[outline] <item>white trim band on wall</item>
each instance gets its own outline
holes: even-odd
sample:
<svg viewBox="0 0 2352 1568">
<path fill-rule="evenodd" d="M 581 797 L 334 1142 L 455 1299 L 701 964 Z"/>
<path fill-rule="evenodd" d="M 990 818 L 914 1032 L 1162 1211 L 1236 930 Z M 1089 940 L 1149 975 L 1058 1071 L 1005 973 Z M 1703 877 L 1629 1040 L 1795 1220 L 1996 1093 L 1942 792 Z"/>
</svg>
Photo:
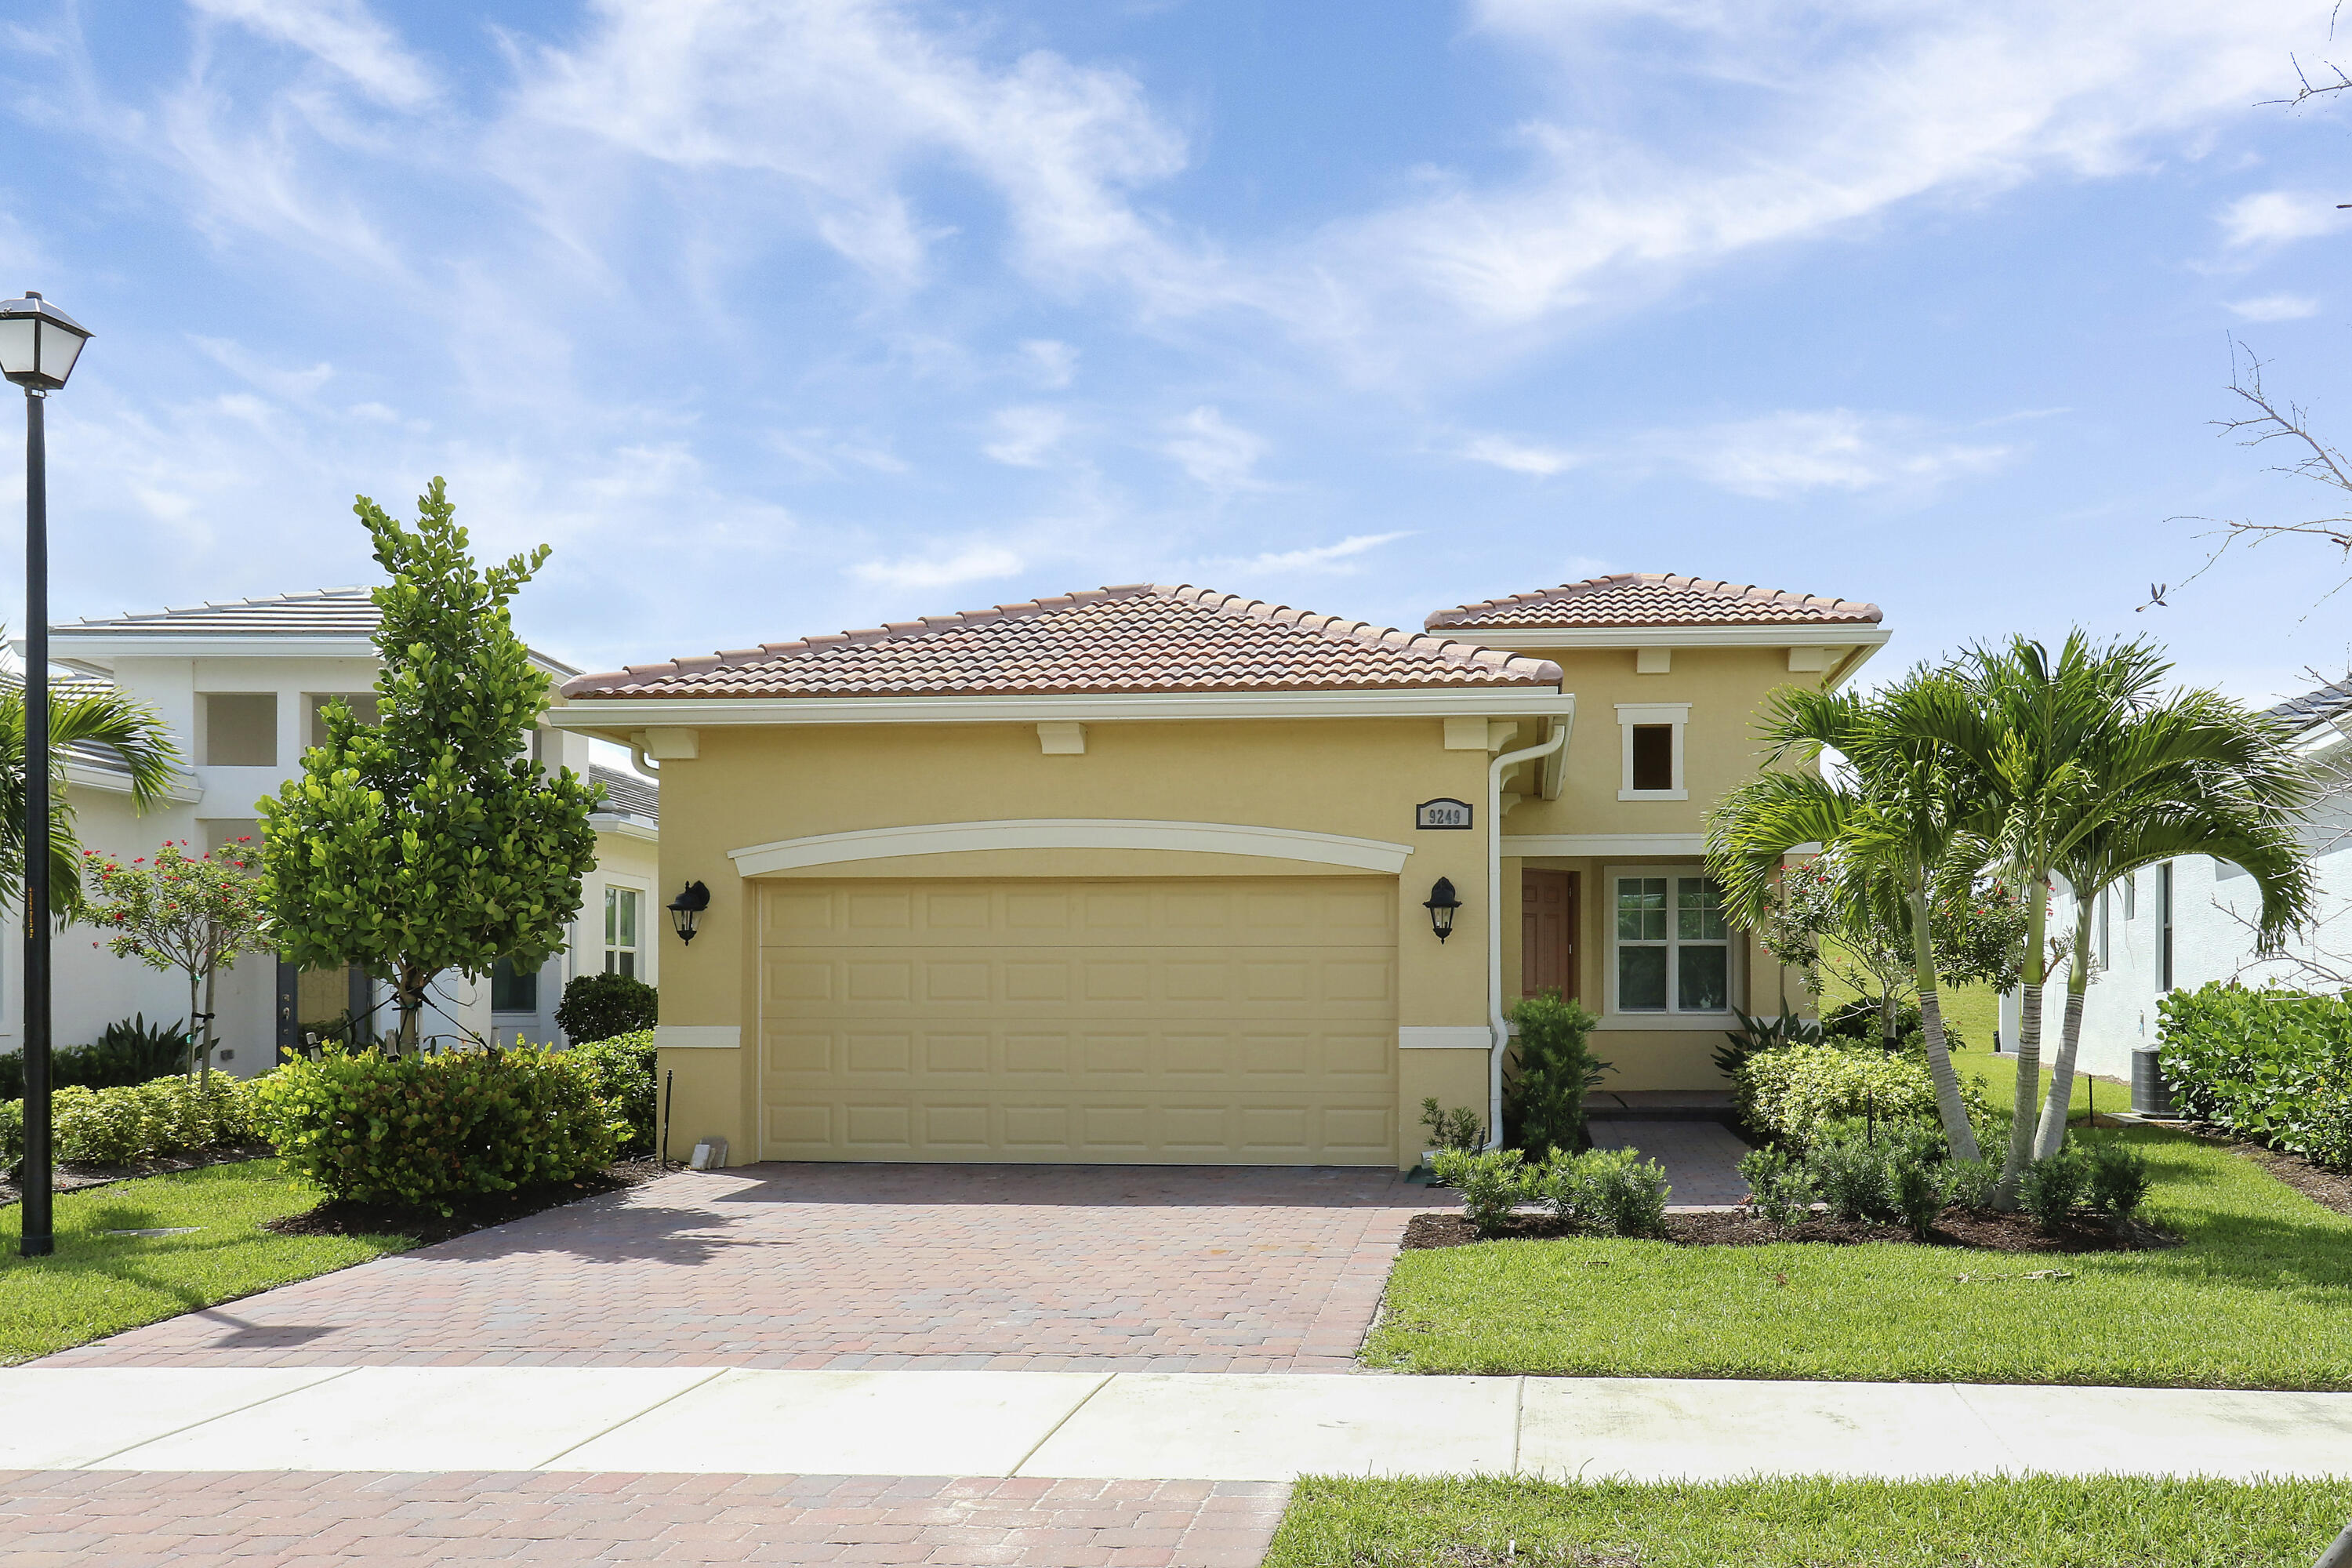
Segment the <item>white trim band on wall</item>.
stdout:
<svg viewBox="0 0 2352 1568">
<path fill-rule="evenodd" d="M 740 1029 L 739 1026 L 700 1026 L 656 1025 L 655 1044 L 657 1049 L 733 1049 L 740 1047 Z"/>
<path fill-rule="evenodd" d="M 1267 826 L 1135 819 L 1034 819 L 927 824 L 831 834 L 780 841 L 729 851 L 740 876 L 752 877 L 806 868 L 907 856 L 992 850 L 1096 849 L 1211 853 L 1279 858 L 1397 874 L 1413 850 L 1411 845 Z"/>
<path fill-rule="evenodd" d="M 1668 856 L 1687 857 L 1705 853 L 1705 835 L 1697 833 L 1670 834 L 1507 835 L 1502 837 L 1502 852 L 1506 857 Z"/>
<path fill-rule="evenodd" d="M 1401 1049 L 1454 1049 L 1488 1051 L 1493 1044 L 1492 1032 L 1486 1026 L 1400 1026 L 1399 1046 Z"/>
</svg>

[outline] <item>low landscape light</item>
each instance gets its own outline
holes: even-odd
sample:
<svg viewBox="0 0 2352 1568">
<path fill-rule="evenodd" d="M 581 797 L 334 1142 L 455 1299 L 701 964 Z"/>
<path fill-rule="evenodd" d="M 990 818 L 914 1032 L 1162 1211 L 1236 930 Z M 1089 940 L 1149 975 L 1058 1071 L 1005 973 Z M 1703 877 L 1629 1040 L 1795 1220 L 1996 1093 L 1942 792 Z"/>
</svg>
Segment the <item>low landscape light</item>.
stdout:
<svg viewBox="0 0 2352 1568">
<path fill-rule="evenodd" d="M 1462 906 L 1450 879 L 1441 877 L 1434 884 L 1423 907 L 1430 911 L 1433 930 L 1442 944 L 1452 935 L 1457 910 Z"/>
<path fill-rule="evenodd" d="M 690 943 L 697 932 L 698 917 L 709 907 L 710 896 L 706 886 L 698 880 L 687 882 L 678 898 L 667 906 L 676 931 L 682 942 Z"/>
</svg>

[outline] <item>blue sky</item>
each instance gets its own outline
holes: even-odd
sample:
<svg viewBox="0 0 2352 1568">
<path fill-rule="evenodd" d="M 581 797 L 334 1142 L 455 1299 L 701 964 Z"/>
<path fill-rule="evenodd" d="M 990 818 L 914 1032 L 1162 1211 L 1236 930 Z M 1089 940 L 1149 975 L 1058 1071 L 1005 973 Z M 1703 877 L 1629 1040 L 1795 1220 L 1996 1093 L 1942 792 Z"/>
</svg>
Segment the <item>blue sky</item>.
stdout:
<svg viewBox="0 0 2352 1568">
<path fill-rule="evenodd" d="M 2189 515 L 2288 520 L 2335 509 L 2217 434 L 2234 336 L 2334 434 L 2352 441 L 2345 276 L 2352 108 L 2283 109 L 2296 59 L 2330 58 L 2329 0 L 1783 4 L 1779 0 L 1481 0 L 1392 5 L 1189 0 L 924 5 L 815 1 L 223 0 L 43 5 L 0 27 L 7 94 L 0 285 L 40 288 L 100 334 L 51 416 L 57 608 L 73 616 L 361 581 L 373 574 L 349 500 L 362 490 L 400 509 L 439 472 L 484 549 L 556 546 L 519 615 L 534 643 L 593 668 L 1136 580 L 1191 582 L 1402 626 L 1440 606 L 1613 570 L 1669 570 L 1880 602 L 1898 634 L 1890 663 L 2013 630 L 2156 631 L 2192 679 L 2265 700 L 2347 661 L 2352 600 L 2322 547 L 2284 542 L 2225 561 L 2144 615 L 2147 584 L 2186 580 L 2208 552 Z"/>
</svg>

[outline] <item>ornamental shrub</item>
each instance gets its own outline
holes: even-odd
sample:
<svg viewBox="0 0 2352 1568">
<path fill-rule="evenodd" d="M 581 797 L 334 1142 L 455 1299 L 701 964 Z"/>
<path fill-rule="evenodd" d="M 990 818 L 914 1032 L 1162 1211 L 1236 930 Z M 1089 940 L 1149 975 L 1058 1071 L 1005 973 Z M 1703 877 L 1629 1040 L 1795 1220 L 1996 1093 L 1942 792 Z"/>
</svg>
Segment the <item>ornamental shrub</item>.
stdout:
<svg viewBox="0 0 2352 1568">
<path fill-rule="evenodd" d="M 148 1025 L 142 1015 L 109 1025 L 97 1042 L 53 1050 L 51 1059 L 51 1089 L 76 1086 L 100 1089 L 142 1084 L 182 1068 L 186 1056 L 185 1033 L 183 1024 Z M 13 1053 L 0 1057 L 0 1100 L 21 1099 L 23 1092 L 22 1055 Z"/>
<path fill-rule="evenodd" d="M 1882 1129 L 1911 1127 L 1941 1128 L 1935 1095 L 1924 1058 L 1867 1047 L 1853 1047 L 1826 1043 L 1811 1046 L 1797 1045 L 1752 1056 L 1735 1079 L 1735 1099 L 1748 1125 L 1773 1141 L 1800 1151 L 1809 1149 L 1832 1134 L 1841 1121 L 1871 1122 Z M 1962 1098 L 1971 1121 L 1987 1129 L 1979 1139 L 1992 1147 L 1996 1120 L 1982 1086 L 1971 1079 L 1962 1079 Z"/>
<path fill-rule="evenodd" d="M 1664 1217 L 1670 1192 L 1664 1167 L 1656 1162 L 1641 1160 L 1637 1149 L 1589 1150 L 1577 1157 L 1578 1178 L 1584 1190 L 1580 1205 L 1599 1230 L 1616 1237 L 1650 1237 L 1664 1235 Z"/>
<path fill-rule="evenodd" d="M 110 1166 L 130 1165 L 172 1154 L 246 1143 L 254 1140 L 252 1115 L 254 1086 L 220 1073 L 207 1084 L 174 1074 L 143 1084 L 96 1089 L 72 1085 L 54 1090 L 52 1104 L 53 1147 L 56 1157 L 63 1162 Z M 13 1114 L 19 1144 L 11 1159 L 21 1158 L 22 1101 L 16 1101 Z"/>
<path fill-rule="evenodd" d="M 568 1055 L 592 1073 L 597 1093 L 624 1125 L 622 1152 L 629 1156 L 649 1154 L 654 1151 L 657 1101 L 654 1037 L 652 1029 L 644 1029 L 572 1047 Z"/>
<path fill-rule="evenodd" d="M 2176 991 L 2159 1001 L 2158 1067 L 2183 1112 L 2242 1138 L 2300 1155 L 2331 1168 L 2352 1171 L 2352 997 L 2312 995 L 2277 988 L 2253 989 L 2218 981 L 2193 992 Z"/>
<path fill-rule="evenodd" d="M 628 1129 L 599 1093 L 595 1068 L 572 1053 L 516 1047 L 502 1052 L 448 1052 L 387 1058 L 372 1052 L 289 1063 L 259 1082 L 257 1122 L 290 1171 L 308 1178 L 333 1197 L 376 1203 L 446 1207 L 451 1197 L 572 1179 L 611 1162 Z"/>
<path fill-rule="evenodd" d="M 1486 1138 L 1484 1121 L 1475 1108 L 1458 1107 L 1451 1111 L 1444 1110 L 1435 1097 L 1425 1097 L 1423 1102 L 1422 1124 L 1427 1132 L 1428 1140 L 1425 1147 L 1431 1150 L 1447 1150 L 1465 1153 L 1475 1152 L 1484 1147 Z"/>
<path fill-rule="evenodd" d="M 629 976 L 609 973 L 575 975 L 567 984 L 555 1013 L 555 1022 L 574 1046 L 653 1029 L 657 1022 L 657 988 Z"/>
<path fill-rule="evenodd" d="M 1525 1166 L 1523 1153 L 1516 1148 L 1466 1152 L 1446 1150 L 1436 1151 L 1432 1172 L 1437 1183 L 1462 1194 L 1465 1215 L 1482 1236 L 1492 1235 L 1519 1205 L 1534 1197 L 1538 1173 Z"/>
<path fill-rule="evenodd" d="M 2020 1185 L 2020 1203 L 2046 1233 L 2055 1234 L 2090 1190 L 2092 1165 L 2082 1149 L 2070 1142 L 2055 1153 L 2030 1163 L 2024 1170 Z"/>
<path fill-rule="evenodd" d="M 1586 1096 L 1612 1065 L 1593 1057 L 1587 1040 L 1599 1017 L 1554 989 L 1518 1001 L 1509 1012 L 1517 1029 L 1512 1077 L 1505 1093 L 1506 1124 L 1517 1147 L 1539 1154 L 1553 1148 L 1574 1150 L 1582 1140 Z"/>
<path fill-rule="evenodd" d="M 2152 1184 L 2152 1174 L 2146 1157 L 2138 1149 L 2117 1139 L 2104 1139 L 2083 1145 L 2087 1162 L 2087 1194 L 2092 1206 L 2109 1215 L 2119 1225 L 2131 1219 L 2144 1202 Z"/>
<path fill-rule="evenodd" d="M 1741 1160 L 1738 1172 L 1749 1187 L 1754 1212 L 1769 1223 L 1785 1226 L 1805 1221 L 1817 1194 L 1814 1177 L 1806 1162 L 1781 1150 L 1768 1147 L 1754 1150 Z"/>
<path fill-rule="evenodd" d="M 0 1100 L 0 1170 L 14 1179 L 24 1158 L 24 1119 L 22 1100 Z"/>
</svg>

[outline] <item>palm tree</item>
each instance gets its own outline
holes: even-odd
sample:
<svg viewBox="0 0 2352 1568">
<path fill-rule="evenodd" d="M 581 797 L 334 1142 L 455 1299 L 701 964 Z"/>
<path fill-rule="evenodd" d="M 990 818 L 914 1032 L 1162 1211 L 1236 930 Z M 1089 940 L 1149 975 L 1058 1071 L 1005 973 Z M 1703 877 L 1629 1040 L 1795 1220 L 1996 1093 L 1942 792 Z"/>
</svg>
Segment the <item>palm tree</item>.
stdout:
<svg viewBox="0 0 2352 1568">
<path fill-rule="evenodd" d="M 1917 668 L 1894 689 L 1870 697 L 1795 689 L 1775 692 L 1759 723 L 1769 765 L 1795 758 L 1811 763 L 1824 749 L 1837 752 L 1849 764 L 1846 775 L 1833 782 L 1814 770 L 1768 772 L 1727 795 L 1709 816 L 1709 867 L 1727 889 L 1727 900 L 1753 924 L 1770 905 L 1788 854 L 1814 842 L 1837 871 L 1839 892 L 1857 929 L 1907 931 L 1930 1073 L 1948 1144 L 1957 1158 L 1975 1159 L 1979 1152 L 1941 1019 L 1929 908 L 1942 882 L 1974 872 L 1967 854 L 1984 811 L 1967 777 L 1944 764 L 1942 750 L 1913 723 L 1918 710 L 1948 700 L 1950 676 Z"/>
<path fill-rule="evenodd" d="M 2295 834 L 2295 811 L 2305 791 L 2305 776 L 2264 720 L 2210 692 L 2196 691 L 2172 697 L 2160 706 L 2131 716 L 2119 738 L 2124 773 L 2135 771 L 2130 763 L 2180 745 L 2180 731 L 2203 731 L 2196 750 L 2229 756 L 2229 763 L 2206 760 L 2143 772 L 2130 788 L 2086 791 L 2079 807 L 2086 820 L 2056 867 L 2074 899 L 2067 992 L 2059 1051 L 2033 1142 L 2035 1159 L 2055 1154 L 2064 1140 L 2086 990 L 2091 975 L 2091 940 L 2096 900 L 2140 868 L 2185 856 L 2204 855 L 2237 865 L 2253 879 L 2261 899 L 2257 946 L 2273 950 L 2288 930 L 2310 917 L 2315 893 L 2311 868 Z"/>
<path fill-rule="evenodd" d="M 1996 1203 L 2011 1207 L 2023 1167 L 2033 1158 L 2040 1128 L 2042 991 L 2047 976 L 2046 917 L 2053 877 L 2086 856 L 2099 835 L 2166 804 L 2184 808 L 2209 797 L 2269 812 L 2292 812 L 2305 797 L 2301 778 L 2267 728 L 2212 693 L 2165 694 L 2159 687 L 2170 666 L 2145 638 L 2096 645 L 2078 629 L 2053 654 L 2043 644 L 2021 636 L 2000 647 L 1976 646 L 1965 655 L 1956 679 L 1920 689 L 1907 723 L 1913 734 L 1943 751 L 1947 771 L 1982 794 L 1990 849 L 2027 900 L 2028 923 L 2021 955 L 2022 1004 L 2017 1049 L 2015 1109 Z M 2307 879 L 2273 909 L 2266 895 L 2265 918 L 2296 924 L 2309 905 Z M 2096 876 L 2084 858 L 2078 865 L 2085 878 Z"/>
<path fill-rule="evenodd" d="M 50 883 L 54 910 L 65 918 L 80 909 L 82 858 L 75 829 L 75 814 L 65 784 L 64 758 L 72 747 L 96 749 L 120 762 L 128 773 L 134 807 L 142 812 L 163 798 L 173 777 L 179 753 L 166 724 L 154 710 L 110 688 L 68 687 L 50 691 Z M 16 903 L 22 900 L 26 846 L 26 717 L 22 679 L 0 677 L 0 903 Z"/>
</svg>

